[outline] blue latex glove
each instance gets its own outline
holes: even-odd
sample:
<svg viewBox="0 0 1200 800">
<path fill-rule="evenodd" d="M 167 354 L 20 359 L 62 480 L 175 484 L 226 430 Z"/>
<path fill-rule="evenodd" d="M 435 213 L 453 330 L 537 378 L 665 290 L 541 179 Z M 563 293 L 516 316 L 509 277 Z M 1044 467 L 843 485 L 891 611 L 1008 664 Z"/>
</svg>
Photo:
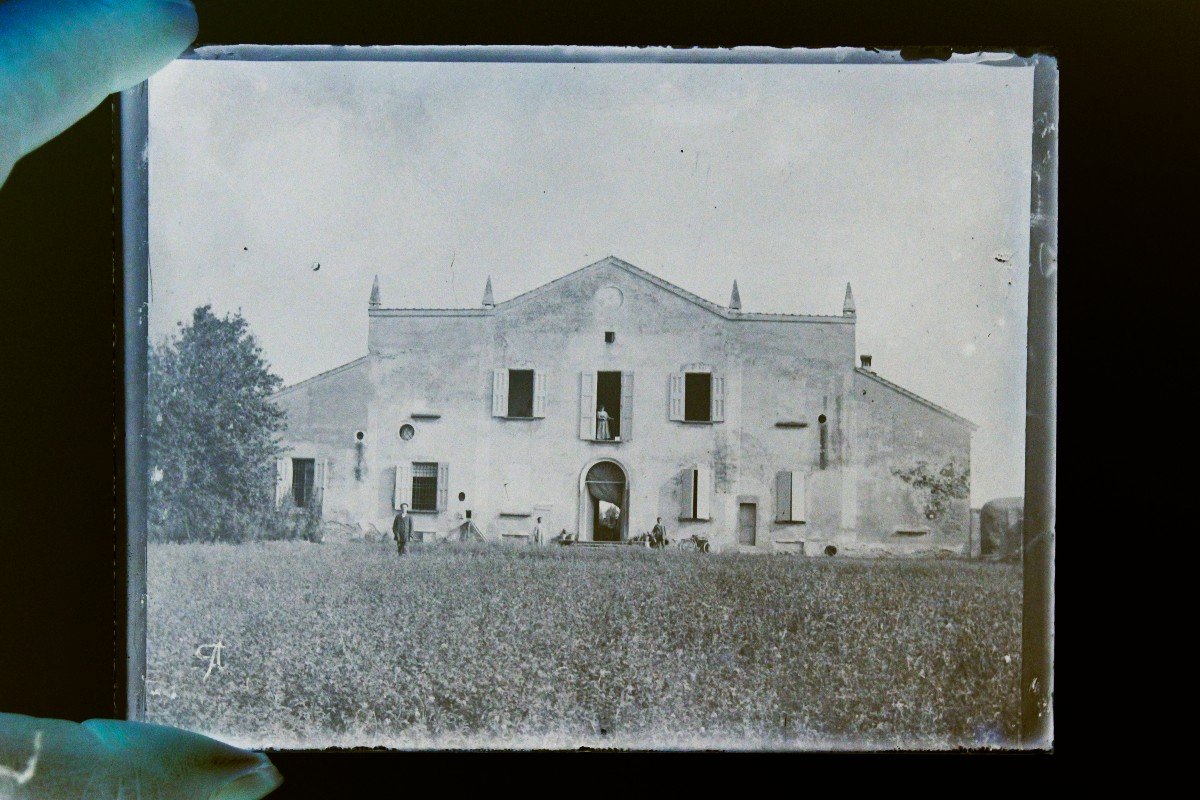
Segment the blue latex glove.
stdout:
<svg viewBox="0 0 1200 800">
<path fill-rule="evenodd" d="M 54 800 L 140 798 L 144 800 L 258 800 L 280 785 L 282 778 L 265 755 L 245 751 L 190 732 L 163 726 L 111 720 L 91 720 L 81 723 L 0 713 L 0 798 L 20 800 Z"/>
<path fill-rule="evenodd" d="M 177 56 L 194 40 L 198 26 L 195 9 L 188 0 L 11 0 L 0 3 L 0 185 L 4 182 L 16 160 L 63 131 L 102 102 L 110 94 L 138 84 Z M 257 800 L 272 791 L 283 780 L 265 756 L 235 748 L 196 734 L 168 727 L 110 720 L 89 720 L 85 724 L 0 713 L 0 798 L 54 800 L 61 798 L 143 798 L 147 800 Z"/>
<path fill-rule="evenodd" d="M 2 186 L 17 159 L 54 137 L 101 103 L 108 95 L 132 87 L 169 63 L 194 40 L 199 26 L 195 10 L 189 0 L 0 0 L 0 182 Z"/>
</svg>

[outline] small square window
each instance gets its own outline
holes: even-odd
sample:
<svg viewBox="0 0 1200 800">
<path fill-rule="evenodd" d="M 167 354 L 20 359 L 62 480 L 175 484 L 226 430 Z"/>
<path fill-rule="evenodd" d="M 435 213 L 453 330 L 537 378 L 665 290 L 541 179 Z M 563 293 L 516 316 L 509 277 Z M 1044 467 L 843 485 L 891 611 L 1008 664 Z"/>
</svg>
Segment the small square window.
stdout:
<svg viewBox="0 0 1200 800">
<path fill-rule="evenodd" d="M 605 331 L 605 342 L 610 344 L 615 342 L 615 331 Z"/>
</svg>

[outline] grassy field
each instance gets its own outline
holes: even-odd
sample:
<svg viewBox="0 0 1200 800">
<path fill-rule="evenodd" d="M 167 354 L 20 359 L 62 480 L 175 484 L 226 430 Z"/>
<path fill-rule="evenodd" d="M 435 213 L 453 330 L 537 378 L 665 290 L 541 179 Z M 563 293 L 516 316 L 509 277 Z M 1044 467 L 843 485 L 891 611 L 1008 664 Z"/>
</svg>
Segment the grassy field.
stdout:
<svg viewBox="0 0 1200 800">
<path fill-rule="evenodd" d="M 402 747 L 547 746 L 840 748 L 945 747 L 1012 744 L 1019 712 L 1020 576 L 1018 567 L 962 562 L 694 554 L 463 545 L 415 546 L 400 560 L 390 544 L 290 544 L 152 545 L 148 554 L 148 705 L 150 720 L 206 732 L 245 746 L 385 745 Z M 223 642 L 224 668 L 204 677 L 209 663 L 194 656 L 197 646 Z"/>
</svg>

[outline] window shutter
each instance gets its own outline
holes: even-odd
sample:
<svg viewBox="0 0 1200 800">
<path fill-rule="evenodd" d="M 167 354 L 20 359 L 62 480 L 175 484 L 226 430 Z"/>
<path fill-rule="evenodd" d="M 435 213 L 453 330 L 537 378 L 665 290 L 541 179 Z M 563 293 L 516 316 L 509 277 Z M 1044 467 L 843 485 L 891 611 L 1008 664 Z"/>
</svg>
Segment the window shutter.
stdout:
<svg viewBox="0 0 1200 800">
<path fill-rule="evenodd" d="M 684 419 L 684 395 L 685 377 L 683 373 L 677 373 L 670 376 L 669 401 L 669 419 L 681 421 Z"/>
<path fill-rule="evenodd" d="M 315 507 L 319 508 L 323 506 L 324 495 L 327 484 L 329 459 L 321 459 L 316 462 L 314 480 L 313 499 L 313 503 Z"/>
<path fill-rule="evenodd" d="M 436 510 L 441 511 L 446 510 L 448 506 L 449 490 L 449 464 L 446 462 L 438 462 L 438 468 L 437 491 Z"/>
<path fill-rule="evenodd" d="M 292 460 L 289 458 L 281 458 L 276 460 L 276 472 L 275 503 L 276 507 L 283 507 L 292 487 Z"/>
<path fill-rule="evenodd" d="M 533 416 L 537 418 L 544 418 L 546 415 L 546 387 L 545 374 L 544 370 L 534 370 L 533 398 Z"/>
<path fill-rule="evenodd" d="M 682 498 L 683 502 L 681 516 L 686 519 L 693 519 L 695 516 L 695 509 L 694 505 L 695 495 L 694 491 L 695 475 L 695 470 L 690 468 L 682 470 L 681 480 L 682 490 Z"/>
<path fill-rule="evenodd" d="M 632 439 L 633 426 L 632 424 L 634 407 L 633 406 L 634 376 L 632 372 L 621 372 L 621 409 L 619 429 L 622 441 L 628 441 Z"/>
<path fill-rule="evenodd" d="M 501 487 L 501 493 L 503 498 L 502 512 L 512 514 L 530 514 L 531 507 L 530 492 L 530 468 L 528 464 L 522 463 L 509 463 L 504 470 L 504 483 Z"/>
<path fill-rule="evenodd" d="M 718 422 L 724 420 L 725 405 L 724 392 L 725 381 L 724 377 L 713 373 L 711 377 L 711 421 Z"/>
<path fill-rule="evenodd" d="M 582 372 L 580 382 L 580 401 L 579 434 L 581 439 L 594 440 L 596 431 L 596 372 Z"/>
<path fill-rule="evenodd" d="M 403 502 L 411 508 L 412 502 L 412 466 L 410 462 L 402 462 L 396 466 L 395 474 L 394 509 L 398 510 Z"/>
<path fill-rule="evenodd" d="M 712 485 L 712 472 L 707 466 L 696 467 L 695 499 L 696 519 L 701 520 L 709 520 L 711 516 L 710 508 Z"/>
<path fill-rule="evenodd" d="M 508 369 L 493 369 L 492 416 L 497 417 L 505 417 L 508 413 Z"/>
<path fill-rule="evenodd" d="M 794 471 L 791 474 L 791 521 L 800 522 L 806 522 L 806 483 L 807 473 Z"/>
<path fill-rule="evenodd" d="M 779 471 L 776 477 L 776 521 L 783 522 L 792 521 L 792 479 L 793 473 L 789 471 Z"/>
</svg>

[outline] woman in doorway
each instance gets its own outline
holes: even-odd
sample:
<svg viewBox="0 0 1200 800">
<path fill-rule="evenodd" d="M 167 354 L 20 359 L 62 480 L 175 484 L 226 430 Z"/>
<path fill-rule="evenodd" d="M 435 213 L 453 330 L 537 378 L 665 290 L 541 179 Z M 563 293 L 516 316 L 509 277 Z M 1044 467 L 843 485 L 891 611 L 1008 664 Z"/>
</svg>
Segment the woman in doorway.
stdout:
<svg viewBox="0 0 1200 800">
<path fill-rule="evenodd" d="M 597 419 L 596 440 L 608 440 L 611 438 L 609 432 L 609 423 L 608 425 L 609 416 L 604 407 L 600 405 L 597 415 Z"/>
</svg>

